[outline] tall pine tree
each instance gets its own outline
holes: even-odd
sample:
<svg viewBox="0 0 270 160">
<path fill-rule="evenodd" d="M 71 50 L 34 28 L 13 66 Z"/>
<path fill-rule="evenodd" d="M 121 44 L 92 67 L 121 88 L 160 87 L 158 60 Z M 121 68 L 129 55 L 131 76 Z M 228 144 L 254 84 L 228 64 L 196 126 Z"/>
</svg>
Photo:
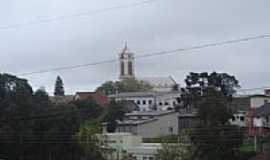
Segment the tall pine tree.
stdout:
<svg viewBox="0 0 270 160">
<path fill-rule="evenodd" d="M 60 76 L 57 76 L 56 83 L 55 81 L 55 86 L 54 95 L 57 96 L 64 96 L 65 95 L 64 86 L 63 82 Z"/>
</svg>

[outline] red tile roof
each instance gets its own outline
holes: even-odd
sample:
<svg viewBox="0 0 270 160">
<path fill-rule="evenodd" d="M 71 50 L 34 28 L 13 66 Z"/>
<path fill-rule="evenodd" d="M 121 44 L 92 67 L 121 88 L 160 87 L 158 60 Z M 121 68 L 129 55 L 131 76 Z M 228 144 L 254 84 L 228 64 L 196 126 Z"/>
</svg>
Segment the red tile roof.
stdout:
<svg viewBox="0 0 270 160">
<path fill-rule="evenodd" d="M 75 96 L 76 101 L 77 100 L 80 99 L 78 100 L 92 99 L 96 101 L 100 106 L 104 106 L 108 104 L 108 97 L 102 93 L 97 91 L 98 92 L 77 92 Z"/>
</svg>

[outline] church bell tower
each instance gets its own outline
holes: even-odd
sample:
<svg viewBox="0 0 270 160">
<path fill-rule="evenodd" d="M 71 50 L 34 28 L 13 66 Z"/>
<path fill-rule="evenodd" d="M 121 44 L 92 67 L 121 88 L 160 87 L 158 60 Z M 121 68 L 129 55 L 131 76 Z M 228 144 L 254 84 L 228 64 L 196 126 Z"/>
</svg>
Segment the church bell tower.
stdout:
<svg viewBox="0 0 270 160">
<path fill-rule="evenodd" d="M 127 46 L 127 43 L 126 43 L 124 48 L 120 54 L 119 56 L 120 68 L 120 77 L 119 77 L 122 81 L 122 79 L 135 78 L 134 69 L 134 53 L 130 52 Z"/>
</svg>

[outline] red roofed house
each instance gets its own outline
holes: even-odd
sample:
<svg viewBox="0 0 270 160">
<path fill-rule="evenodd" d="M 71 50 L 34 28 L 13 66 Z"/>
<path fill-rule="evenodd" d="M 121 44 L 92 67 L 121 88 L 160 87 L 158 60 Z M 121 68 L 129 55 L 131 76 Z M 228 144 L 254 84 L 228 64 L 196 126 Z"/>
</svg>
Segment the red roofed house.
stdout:
<svg viewBox="0 0 270 160">
<path fill-rule="evenodd" d="M 95 100 L 98 105 L 102 106 L 106 106 L 108 104 L 108 100 L 107 96 L 102 93 L 102 92 L 97 91 L 95 92 L 77 92 L 75 95 L 74 99 L 76 100 L 80 100 L 91 99 Z"/>
</svg>

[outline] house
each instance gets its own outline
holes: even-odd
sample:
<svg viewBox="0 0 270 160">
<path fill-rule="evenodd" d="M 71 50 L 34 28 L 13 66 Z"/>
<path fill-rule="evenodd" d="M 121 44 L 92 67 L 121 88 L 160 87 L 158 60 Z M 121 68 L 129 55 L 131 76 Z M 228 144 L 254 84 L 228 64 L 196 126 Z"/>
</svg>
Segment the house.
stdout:
<svg viewBox="0 0 270 160">
<path fill-rule="evenodd" d="M 125 114 L 125 116 L 124 120 L 120 121 L 119 119 L 117 122 L 117 127 L 115 132 L 120 133 L 131 133 L 135 135 L 139 135 L 143 137 L 144 138 L 157 138 L 162 136 L 177 135 L 179 130 L 178 127 L 179 127 L 178 120 L 178 112 L 172 111 L 143 111 L 145 112 L 140 111 L 136 111 L 134 112 Z M 105 133 L 107 130 L 106 125 L 108 124 L 104 123 L 103 126 L 103 132 Z"/>
<path fill-rule="evenodd" d="M 270 135 L 270 103 L 267 103 L 256 109 L 253 116 L 253 122 L 254 130 L 256 135 Z"/>
<path fill-rule="evenodd" d="M 117 101 L 121 101 L 125 100 L 132 101 L 138 105 L 140 111 L 162 110 L 168 110 L 172 109 L 177 105 L 179 104 L 178 98 L 181 97 L 181 92 L 177 91 L 173 91 L 169 92 L 135 92 L 119 93 L 114 95 L 108 96 L 112 99 L 114 99 Z"/>
<path fill-rule="evenodd" d="M 108 103 L 108 97 L 101 92 L 97 91 L 95 92 L 77 92 L 74 97 L 75 100 L 82 100 L 91 99 L 95 101 L 96 101 L 97 104 L 101 106 L 106 106 Z"/>
<path fill-rule="evenodd" d="M 142 141 L 142 137 L 137 135 L 134 135 L 130 133 L 108 133 L 104 134 L 101 134 L 97 135 L 98 138 L 100 142 L 101 147 L 103 150 L 104 157 L 109 160 L 120 159 L 124 159 L 124 157 L 131 157 L 136 160 L 154 160 L 157 153 L 159 149 L 163 148 L 162 147 L 160 143 L 143 143 Z"/>
<path fill-rule="evenodd" d="M 270 102 L 270 97 L 267 90 L 266 89 L 265 94 L 246 95 L 244 96 L 234 96 L 231 103 L 229 104 L 229 108 L 232 110 L 233 114 L 233 119 L 232 117 L 229 121 L 232 125 L 236 125 L 242 127 L 244 127 L 248 129 L 250 133 L 254 131 L 252 131 L 253 125 L 253 117 L 256 109 L 269 102 Z"/>
<path fill-rule="evenodd" d="M 257 120 L 255 119 L 254 121 L 254 117 L 256 117 L 256 112 L 258 113 L 257 109 L 258 110 L 259 109 L 266 104 L 270 103 L 270 94 L 269 90 L 265 90 L 265 94 L 261 95 L 256 95 L 250 96 L 250 101 L 251 105 L 247 113 L 246 118 L 246 123 L 249 135 L 252 136 L 256 135 L 258 132 L 258 127 L 256 127 Z"/>
<path fill-rule="evenodd" d="M 251 105 L 251 99 L 253 99 L 252 97 L 248 96 L 236 96 L 238 97 L 233 97 L 232 101 L 229 106 L 232 111 L 233 111 L 233 117 L 229 120 L 230 124 L 235 125 L 241 127 L 245 127 L 247 126 L 246 117 Z"/>
</svg>

